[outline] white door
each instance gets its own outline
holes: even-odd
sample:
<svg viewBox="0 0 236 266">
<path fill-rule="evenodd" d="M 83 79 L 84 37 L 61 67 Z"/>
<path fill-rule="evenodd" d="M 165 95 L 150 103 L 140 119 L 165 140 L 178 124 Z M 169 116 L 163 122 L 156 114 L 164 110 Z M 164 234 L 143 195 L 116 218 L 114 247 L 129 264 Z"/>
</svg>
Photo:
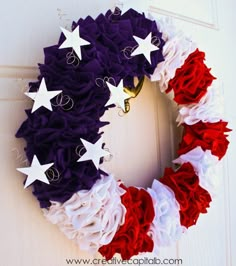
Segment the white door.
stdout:
<svg viewBox="0 0 236 266">
<path fill-rule="evenodd" d="M 26 89 L 28 81 L 36 79 L 38 74 L 37 63 L 43 62 L 43 47 L 49 46 L 57 42 L 60 31 L 59 26 L 65 26 L 70 25 L 71 21 L 89 15 L 95 17 L 100 13 L 114 7 L 115 1 L 81 0 L 22 1 L 16 0 L 1 3 L 0 20 L 1 24 L 0 61 L 0 90 L 1 126 L 0 130 L 1 156 L 1 186 L 0 191 L 1 211 L 1 224 L 0 233 L 1 237 L 0 264 L 6 266 L 37 266 L 66 265 L 66 259 L 93 258 L 90 254 L 82 252 L 59 232 L 58 228 L 46 221 L 29 189 L 24 190 L 22 186 L 23 177 L 14 169 L 24 163 L 25 157 L 23 152 L 24 142 L 14 138 L 14 134 L 25 117 L 24 110 L 33 104 L 22 94 Z M 169 105 L 168 99 L 157 90 L 156 84 L 146 81 L 145 87 L 137 98 L 132 101 L 130 114 L 121 118 L 116 111 L 112 111 L 106 116 L 113 124 L 106 129 L 105 138 L 107 145 L 116 154 L 116 160 L 106 163 L 106 167 L 129 185 L 144 186 L 149 185 L 154 177 L 160 177 L 165 167 L 170 165 L 175 153 L 179 133 L 175 128 L 173 107 Z M 235 93 L 233 80 L 235 67 L 236 53 L 234 49 L 234 27 L 236 20 L 233 12 L 236 7 L 235 1 L 227 0 L 178 0 L 153 0 L 148 2 L 150 11 L 154 17 L 163 16 L 171 16 L 178 27 L 199 43 L 199 49 L 206 52 L 207 64 L 218 78 L 225 101 L 225 112 L 231 128 L 235 128 L 236 118 L 235 114 L 236 108 L 234 102 Z M 160 258 L 175 259 L 182 259 L 184 266 L 236 266 L 236 231 L 235 227 L 236 219 L 233 204 L 236 200 L 234 189 L 236 185 L 233 168 L 236 145 L 231 136 L 232 142 L 227 156 L 224 160 L 222 171 L 222 186 L 217 197 L 211 205 L 208 215 L 201 216 L 196 227 L 192 227 L 177 245 L 161 250 Z M 116 140 L 119 132 L 119 142 Z"/>
</svg>

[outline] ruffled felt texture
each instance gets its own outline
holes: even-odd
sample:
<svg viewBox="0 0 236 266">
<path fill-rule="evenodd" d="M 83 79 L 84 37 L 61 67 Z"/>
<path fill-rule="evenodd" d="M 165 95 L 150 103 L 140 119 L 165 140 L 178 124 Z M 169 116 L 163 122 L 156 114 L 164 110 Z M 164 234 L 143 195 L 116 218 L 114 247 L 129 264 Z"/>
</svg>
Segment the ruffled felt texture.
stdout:
<svg viewBox="0 0 236 266">
<path fill-rule="evenodd" d="M 150 228 L 149 233 L 154 243 L 154 248 L 153 252 L 157 255 L 161 247 L 170 245 L 174 243 L 179 240 L 182 234 L 186 229 L 180 223 L 180 215 L 179 213 L 180 207 L 176 199 L 173 191 L 169 187 L 164 185 L 160 182 L 158 180 L 154 180 L 151 188 L 148 188 L 148 191 L 152 198 L 155 212 L 155 216 Z"/>
<path fill-rule="evenodd" d="M 160 182 L 171 188 L 175 195 L 175 197 L 178 202 L 180 206 L 180 220 L 181 224 L 187 228 L 193 225 L 195 225 L 199 217 L 200 213 L 206 213 L 208 208 L 210 207 L 211 197 L 209 193 L 199 185 L 199 179 L 194 170 L 193 166 L 189 163 L 184 163 L 176 172 L 171 168 L 166 168 L 164 175 L 160 180 Z"/>
<path fill-rule="evenodd" d="M 107 245 L 102 246 L 99 251 L 107 260 L 111 259 L 115 253 L 121 254 L 122 259 L 125 260 L 129 259 L 133 256 L 139 254 L 139 252 L 152 252 L 154 244 L 152 239 L 148 233 L 152 222 L 154 218 L 154 208 L 152 202 L 152 198 L 146 190 L 133 187 L 126 188 L 124 185 L 121 185 L 122 188 L 126 190 L 126 192 L 121 198 L 122 203 L 125 207 L 127 211 L 125 217 L 125 221 L 123 225 L 119 228 L 111 242 Z"/>
<path fill-rule="evenodd" d="M 43 107 L 32 113 L 27 109 L 27 119 L 21 126 L 16 136 L 25 139 L 27 144 L 25 149 L 28 160 L 32 161 L 33 155 L 37 155 L 42 164 L 54 162 L 54 166 L 60 174 L 60 180 L 49 185 L 36 181 L 33 185 L 34 194 L 39 201 L 42 208 L 50 207 L 50 201 L 66 202 L 75 192 L 84 189 L 90 189 L 100 177 L 101 172 L 94 167 L 91 161 L 77 163 L 78 156 L 75 152 L 79 147 L 83 147 L 80 137 L 94 144 L 99 138 L 99 129 L 108 123 L 99 121 L 106 110 L 105 105 L 109 98 L 109 89 L 96 81 L 105 77 L 113 78 L 117 85 L 122 78 L 126 86 L 134 87 L 134 77 L 150 76 L 159 62 L 163 61 L 162 49 L 164 42 L 161 38 L 162 34 L 158 30 L 155 22 L 131 9 L 123 15 L 112 16 L 111 11 L 94 19 L 89 16 L 73 24 L 73 30 L 78 24 L 80 28 L 80 37 L 88 41 L 91 45 L 81 46 L 82 60 L 79 65 L 67 64 L 67 55 L 71 52 L 71 48 L 65 49 L 58 49 L 65 39 L 62 33 L 58 44 L 44 49 L 45 57 L 45 63 L 39 65 L 40 73 L 39 80 L 45 78 L 48 90 L 60 90 L 75 103 L 72 109 L 66 111 L 59 106 L 53 108 L 53 113 Z M 143 54 L 127 59 L 122 51 L 127 47 L 133 47 L 137 45 L 133 36 L 145 38 L 150 32 L 160 40 L 159 49 L 151 53 L 152 65 L 147 61 Z M 30 83 L 30 91 L 36 91 L 40 82 Z M 52 99 L 52 104 L 56 105 L 56 99 Z"/>
<path fill-rule="evenodd" d="M 123 224 L 126 211 L 125 207 L 121 202 L 121 197 L 125 192 L 116 181 L 113 176 L 102 176 L 100 180 L 97 180 L 91 190 L 81 190 L 73 195 L 69 200 L 63 203 L 53 202 L 48 210 L 44 209 L 44 214 L 47 219 L 54 224 L 57 224 L 60 230 L 70 239 L 71 239 L 83 250 L 94 253 L 103 245 L 110 243 L 119 227 Z"/>
</svg>

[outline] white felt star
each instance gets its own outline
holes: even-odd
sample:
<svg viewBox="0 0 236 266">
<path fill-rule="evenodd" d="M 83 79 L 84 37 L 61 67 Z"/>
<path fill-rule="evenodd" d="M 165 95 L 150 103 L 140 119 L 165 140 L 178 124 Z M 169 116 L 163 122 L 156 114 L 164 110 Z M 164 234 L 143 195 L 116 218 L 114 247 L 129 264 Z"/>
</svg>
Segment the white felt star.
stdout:
<svg viewBox="0 0 236 266">
<path fill-rule="evenodd" d="M 68 48 L 72 47 L 75 53 L 76 53 L 80 60 L 81 60 L 81 46 L 87 45 L 91 44 L 89 42 L 85 40 L 80 37 L 79 28 L 79 26 L 78 26 L 71 32 L 61 27 L 61 29 L 66 38 L 66 39 L 61 45 L 59 48 L 59 49 Z"/>
<path fill-rule="evenodd" d="M 125 93 L 123 86 L 123 82 L 121 79 L 121 81 L 117 87 L 116 87 L 108 82 L 107 85 L 109 89 L 111 94 L 110 98 L 106 104 L 105 106 L 108 106 L 112 104 L 115 104 L 120 107 L 125 111 L 125 104 L 124 102 L 125 100 L 130 98 L 129 94 Z"/>
<path fill-rule="evenodd" d="M 153 44 L 152 45 L 152 40 L 151 33 L 144 39 L 142 39 L 138 37 L 134 36 L 133 36 L 135 40 L 138 44 L 138 46 L 133 52 L 131 55 L 131 56 L 140 55 L 138 54 L 143 54 L 149 62 L 151 65 L 151 52 L 154 51 L 159 50 L 159 48 Z"/>
<path fill-rule="evenodd" d="M 63 91 L 59 90 L 53 91 L 48 91 L 46 86 L 45 79 L 43 78 L 40 84 L 40 86 L 37 92 L 25 92 L 25 96 L 26 95 L 35 101 L 31 112 L 33 113 L 35 111 L 42 106 L 43 106 L 51 111 L 52 111 L 52 108 L 50 100 Z"/>
<path fill-rule="evenodd" d="M 100 158 L 107 156 L 108 156 L 111 154 L 107 151 L 102 149 L 103 139 L 101 138 L 94 144 L 89 142 L 83 139 L 81 139 L 82 142 L 86 150 L 86 152 L 79 158 L 77 162 L 92 160 L 96 168 L 98 169 L 99 167 Z"/>
<path fill-rule="evenodd" d="M 24 188 L 25 188 L 32 184 L 35 180 L 38 180 L 43 182 L 49 184 L 49 182 L 45 173 L 45 171 L 49 169 L 53 164 L 53 163 L 42 165 L 40 163 L 36 155 L 34 155 L 33 160 L 30 167 L 21 168 L 17 168 L 17 170 L 27 175 L 27 179 Z"/>
<path fill-rule="evenodd" d="M 140 1 L 134 0 L 120 0 L 118 1 L 117 2 L 117 6 L 121 9 L 122 13 L 123 14 L 129 10 L 131 8 L 135 10 L 140 13 L 147 13 L 149 6 L 149 0 Z"/>
</svg>

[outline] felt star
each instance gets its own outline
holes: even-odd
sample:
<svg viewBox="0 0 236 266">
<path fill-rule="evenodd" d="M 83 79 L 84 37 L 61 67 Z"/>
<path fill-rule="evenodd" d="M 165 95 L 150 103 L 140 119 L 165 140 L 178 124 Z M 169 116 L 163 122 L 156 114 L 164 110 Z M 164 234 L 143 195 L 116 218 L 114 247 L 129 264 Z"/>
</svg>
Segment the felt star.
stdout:
<svg viewBox="0 0 236 266">
<path fill-rule="evenodd" d="M 43 78 L 40 84 L 40 86 L 37 92 L 25 92 L 25 96 L 26 95 L 35 101 L 31 112 L 33 113 L 35 111 L 42 106 L 43 106 L 51 111 L 52 111 L 52 108 L 50 100 L 63 91 L 59 90 L 53 91 L 48 91 L 46 86 L 45 79 Z"/>
<path fill-rule="evenodd" d="M 117 87 L 107 82 L 107 85 L 109 89 L 111 94 L 110 98 L 106 104 L 105 106 L 109 106 L 110 105 L 115 104 L 120 107 L 125 111 L 125 104 L 124 102 L 125 100 L 130 98 L 129 94 L 127 94 L 124 90 L 123 86 L 123 82 L 121 81 Z"/>
<path fill-rule="evenodd" d="M 61 45 L 59 48 L 59 49 L 68 48 L 72 47 L 75 53 L 76 53 L 80 60 L 81 60 L 81 46 L 87 45 L 91 44 L 89 42 L 85 40 L 80 37 L 79 28 L 79 26 L 78 26 L 71 32 L 61 27 L 61 29 L 66 38 L 66 39 Z"/>
<path fill-rule="evenodd" d="M 18 171 L 23 173 L 27 175 L 27 180 L 26 180 L 24 188 L 28 187 L 30 185 L 36 180 L 49 184 L 49 182 L 45 173 L 45 171 L 49 169 L 53 164 L 53 163 L 41 165 L 36 155 L 34 155 L 33 160 L 30 167 L 21 168 L 17 168 Z"/>
<path fill-rule="evenodd" d="M 94 164 L 97 169 L 99 168 L 100 158 L 110 155 L 111 154 L 107 151 L 102 149 L 103 139 L 101 138 L 94 144 L 89 142 L 83 139 L 81 139 L 82 142 L 86 150 L 86 152 L 79 158 L 77 162 L 92 160 Z"/>
<path fill-rule="evenodd" d="M 143 54 L 149 62 L 151 65 L 151 52 L 154 51 L 159 50 L 159 48 L 153 44 L 152 45 L 152 40 L 151 33 L 144 39 L 142 39 L 138 37 L 134 36 L 133 36 L 135 40 L 138 44 L 138 46 L 133 52 L 131 55 L 131 56 L 140 55 L 138 54 Z"/>
<path fill-rule="evenodd" d="M 117 4 L 117 6 L 121 9 L 122 13 L 123 14 L 129 10 L 131 8 L 142 14 L 144 12 L 145 14 L 148 10 L 149 6 L 149 1 L 147 0 L 143 1 L 131 0 L 120 0 Z"/>
</svg>

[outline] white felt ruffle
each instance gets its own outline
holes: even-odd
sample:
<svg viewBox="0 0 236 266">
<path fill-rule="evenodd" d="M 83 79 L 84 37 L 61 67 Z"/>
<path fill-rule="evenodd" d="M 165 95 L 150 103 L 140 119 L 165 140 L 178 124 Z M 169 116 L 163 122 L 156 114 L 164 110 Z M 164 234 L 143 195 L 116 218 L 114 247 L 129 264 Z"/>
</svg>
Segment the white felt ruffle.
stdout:
<svg viewBox="0 0 236 266">
<path fill-rule="evenodd" d="M 185 123 L 189 125 L 192 125 L 201 121 L 205 123 L 207 122 L 214 123 L 220 121 L 223 117 L 223 110 L 222 97 L 220 97 L 219 92 L 218 90 L 212 87 L 210 87 L 205 96 L 201 99 L 199 103 L 195 104 L 187 105 L 182 106 L 179 111 L 179 114 L 176 120 L 179 124 Z"/>
<path fill-rule="evenodd" d="M 209 192 L 211 196 L 215 196 L 216 193 L 218 188 L 220 179 L 219 176 L 219 168 L 220 164 L 217 156 L 212 155 L 211 151 L 209 150 L 203 151 L 201 147 L 196 147 L 196 148 L 192 150 L 187 153 L 182 155 L 178 158 L 173 161 L 174 163 L 181 164 L 188 162 L 193 166 L 195 171 L 199 178 L 200 186 L 205 189 Z"/>
<path fill-rule="evenodd" d="M 159 87 L 162 92 L 166 91 L 168 87 L 168 83 L 175 75 L 176 70 L 182 66 L 189 55 L 196 50 L 197 47 L 196 44 L 184 36 L 183 32 L 177 32 L 171 20 L 160 20 L 156 22 L 159 30 L 163 33 L 162 37 L 166 43 L 163 48 L 163 55 L 165 59 L 164 61 L 158 64 L 152 76 L 151 77 L 151 81 L 159 81 Z"/>
<path fill-rule="evenodd" d="M 52 204 L 48 210 L 44 209 L 44 214 L 48 220 L 54 224 L 57 224 L 62 232 L 70 239 L 76 242 L 79 246 L 81 250 L 85 250 L 93 253 L 97 251 L 100 246 L 110 243 L 115 234 L 118 229 L 124 222 L 126 210 L 122 203 L 120 197 L 125 191 L 119 187 L 119 183 L 111 176 L 102 176 L 100 180 L 98 180 L 90 190 L 82 190 L 76 193 L 68 200 L 64 203 L 52 202 Z"/>
<path fill-rule="evenodd" d="M 181 226 L 180 222 L 179 205 L 176 199 L 173 191 L 168 187 L 164 185 L 160 182 L 156 180 L 154 180 L 151 188 L 148 188 L 148 191 L 152 198 L 155 212 L 155 216 L 150 228 L 149 233 L 154 243 L 154 251 L 156 255 L 158 253 L 159 247 L 163 246 L 167 246 L 177 241 L 185 230 L 185 227 Z"/>
</svg>

